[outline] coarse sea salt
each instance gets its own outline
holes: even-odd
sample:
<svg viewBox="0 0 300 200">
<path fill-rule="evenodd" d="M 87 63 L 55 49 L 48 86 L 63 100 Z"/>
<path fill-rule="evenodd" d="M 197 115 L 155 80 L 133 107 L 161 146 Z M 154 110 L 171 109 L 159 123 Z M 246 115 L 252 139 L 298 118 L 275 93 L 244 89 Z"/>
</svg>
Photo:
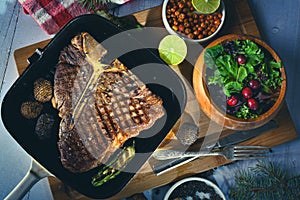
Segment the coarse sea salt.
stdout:
<svg viewBox="0 0 300 200">
<path fill-rule="evenodd" d="M 198 192 L 197 190 L 196 195 L 197 197 L 201 199 L 210 199 L 210 193 Z"/>
</svg>

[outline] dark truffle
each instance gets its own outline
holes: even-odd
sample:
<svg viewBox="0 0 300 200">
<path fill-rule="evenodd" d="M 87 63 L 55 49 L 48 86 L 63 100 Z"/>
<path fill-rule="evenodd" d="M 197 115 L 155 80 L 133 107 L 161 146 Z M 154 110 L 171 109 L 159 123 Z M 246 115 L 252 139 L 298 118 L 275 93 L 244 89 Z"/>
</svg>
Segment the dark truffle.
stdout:
<svg viewBox="0 0 300 200">
<path fill-rule="evenodd" d="M 46 113 L 41 115 L 40 115 L 37 121 L 35 129 L 35 133 L 39 138 L 43 140 L 43 139 L 47 139 L 51 137 L 52 129 L 54 125 L 55 121 L 54 117 L 51 115 Z"/>
<path fill-rule="evenodd" d="M 27 101 L 22 103 L 20 111 L 23 116 L 28 119 L 32 119 L 38 117 L 40 114 L 43 108 L 43 105 L 41 103 L 34 101 Z"/>
<path fill-rule="evenodd" d="M 53 91 L 53 89 L 50 81 L 42 78 L 38 79 L 34 82 L 34 96 L 37 101 L 44 103 L 50 101 L 52 97 Z"/>
</svg>

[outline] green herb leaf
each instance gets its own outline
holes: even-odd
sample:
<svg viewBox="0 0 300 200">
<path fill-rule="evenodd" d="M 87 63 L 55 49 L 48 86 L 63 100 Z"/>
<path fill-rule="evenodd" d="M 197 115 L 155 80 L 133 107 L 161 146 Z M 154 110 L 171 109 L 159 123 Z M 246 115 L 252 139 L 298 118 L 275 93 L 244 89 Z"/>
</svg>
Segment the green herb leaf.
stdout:
<svg viewBox="0 0 300 200">
<path fill-rule="evenodd" d="M 243 86 L 241 83 L 234 81 L 232 81 L 224 85 L 224 88 L 228 91 L 226 95 L 227 96 L 231 96 L 232 93 L 238 92 L 242 90 Z"/>
<path fill-rule="evenodd" d="M 259 55 L 251 54 L 253 55 L 248 55 L 247 58 L 247 65 L 250 66 L 255 66 L 263 62 L 264 58 L 264 55 L 262 54 L 257 54 Z"/>
<path fill-rule="evenodd" d="M 215 66 L 215 61 L 218 56 L 222 54 L 221 53 L 225 50 L 224 49 L 222 45 L 218 45 L 214 46 L 205 50 L 204 55 L 204 62 L 207 68 L 208 67 L 209 69 L 213 69 L 217 68 Z"/>
<path fill-rule="evenodd" d="M 220 44 L 215 46 L 214 46 L 207 49 L 206 48 L 206 53 L 208 54 L 213 58 L 215 58 L 222 54 L 224 51 L 224 49 L 222 45 Z"/>
<path fill-rule="evenodd" d="M 240 83 L 242 83 L 244 79 L 248 76 L 247 69 L 245 67 L 241 66 L 240 65 L 237 76 L 237 81 Z"/>
<path fill-rule="evenodd" d="M 258 46 L 258 45 L 253 42 L 249 40 L 245 40 L 243 44 L 243 49 L 245 50 L 246 54 L 250 55 L 253 54 L 259 54 L 261 53 L 261 49 Z"/>
<path fill-rule="evenodd" d="M 247 64 L 245 65 L 247 69 L 248 73 L 254 73 L 255 71 L 255 70 L 254 66 L 249 63 L 245 63 Z"/>
<path fill-rule="evenodd" d="M 228 91 L 226 87 L 223 87 L 223 91 L 226 96 L 229 97 L 231 96 L 231 94 L 229 90 Z"/>
<path fill-rule="evenodd" d="M 240 109 L 236 114 L 236 115 L 238 118 L 249 119 L 258 117 L 258 115 L 254 113 L 252 113 L 250 109 L 244 104 L 243 104 Z"/>
<path fill-rule="evenodd" d="M 270 60 L 270 67 L 273 69 L 280 69 L 282 67 L 282 63 L 281 62 L 277 62 L 272 60 L 271 62 Z"/>
<path fill-rule="evenodd" d="M 261 83 L 262 90 L 266 93 L 269 94 L 273 93 L 272 92 L 272 91 L 265 83 Z"/>
</svg>

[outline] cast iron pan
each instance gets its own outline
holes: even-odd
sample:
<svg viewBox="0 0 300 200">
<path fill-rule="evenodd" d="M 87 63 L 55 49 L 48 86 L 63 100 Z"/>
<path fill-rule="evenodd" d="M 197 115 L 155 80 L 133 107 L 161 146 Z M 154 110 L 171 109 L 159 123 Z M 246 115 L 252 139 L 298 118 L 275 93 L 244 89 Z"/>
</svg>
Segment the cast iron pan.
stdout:
<svg viewBox="0 0 300 200">
<path fill-rule="evenodd" d="M 97 15 L 85 15 L 74 19 L 63 28 L 51 41 L 45 48 L 41 50 L 41 54 L 31 57 L 31 63 L 28 67 L 8 91 L 3 101 L 1 114 L 4 125 L 13 138 L 18 142 L 25 151 L 52 174 L 65 183 L 84 195 L 93 198 L 101 199 L 110 197 L 121 191 L 150 156 L 152 152 L 156 149 L 174 125 L 184 109 L 186 102 L 186 92 L 183 83 L 176 73 L 159 58 L 156 49 L 144 48 L 137 49 L 124 54 L 118 58 L 140 78 L 152 91 L 163 99 L 163 104 L 166 114 L 161 118 L 149 129 L 141 132 L 139 136 L 128 140 L 124 145 L 130 145 L 134 139 L 137 154 L 144 153 L 143 156 L 135 156 L 128 165 L 133 172 L 123 172 L 114 179 L 106 183 L 99 187 L 94 187 L 91 183 L 91 177 L 104 167 L 103 165 L 84 173 L 73 173 L 65 169 L 62 165 L 60 161 L 57 145 L 59 124 L 60 120 L 55 109 L 48 103 L 44 104 L 43 113 L 49 113 L 55 117 L 55 124 L 52 132 L 52 138 L 45 140 L 41 140 L 35 135 L 34 131 L 36 123 L 36 119 L 29 120 L 23 117 L 20 113 L 20 107 L 22 102 L 33 99 L 33 82 L 39 78 L 46 78 L 53 81 L 53 77 L 60 52 L 70 41 L 75 35 L 84 32 L 89 32 L 99 43 L 110 37 L 123 31 L 119 27 L 107 20 Z M 142 41 L 137 42 L 132 36 L 128 35 L 126 39 L 127 43 L 137 43 L 142 44 Z M 139 71 L 134 69 L 139 65 Z M 110 47 L 107 47 L 110 53 Z M 151 67 L 154 64 L 155 68 Z"/>
</svg>

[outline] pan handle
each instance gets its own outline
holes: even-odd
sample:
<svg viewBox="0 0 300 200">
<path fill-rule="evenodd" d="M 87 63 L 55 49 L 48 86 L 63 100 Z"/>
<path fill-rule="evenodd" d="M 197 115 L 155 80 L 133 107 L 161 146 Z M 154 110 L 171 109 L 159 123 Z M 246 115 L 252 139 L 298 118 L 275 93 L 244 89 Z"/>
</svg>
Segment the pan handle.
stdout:
<svg viewBox="0 0 300 200">
<path fill-rule="evenodd" d="M 41 58 L 42 55 L 44 50 L 40 48 L 37 48 L 33 54 L 28 58 L 27 57 L 27 61 L 30 65 L 31 64 L 35 62 L 40 58 Z"/>
<path fill-rule="evenodd" d="M 6 196 L 4 200 L 21 200 L 34 185 L 40 180 L 45 177 L 49 176 L 50 174 L 48 171 L 37 162 L 33 159 L 32 160 L 31 165 L 29 170 L 24 177 L 12 191 Z"/>
</svg>

